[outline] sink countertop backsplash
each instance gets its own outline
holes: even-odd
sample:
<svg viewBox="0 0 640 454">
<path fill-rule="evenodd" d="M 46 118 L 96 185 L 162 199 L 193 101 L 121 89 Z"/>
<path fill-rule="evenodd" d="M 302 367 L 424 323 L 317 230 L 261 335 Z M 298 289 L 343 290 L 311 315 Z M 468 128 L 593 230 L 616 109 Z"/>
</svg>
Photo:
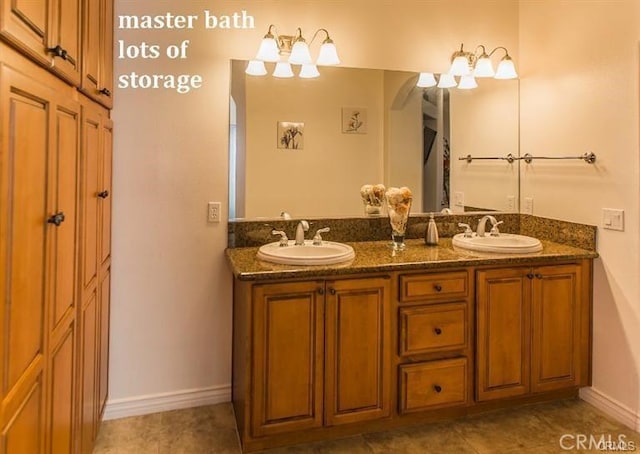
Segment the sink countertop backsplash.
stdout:
<svg viewBox="0 0 640 454">
<path fill-rule="evenodd" d="M 448 238 L 463 231 L 457 223 L 468 223 L 474 231 L 480 218 L 485 214 L 491 214 L 504 223 L 499 226 L 500 231 L 506 233 L 518 233 L 544 240 L 592 251 L 596 251 L 596 236 L 597 228 L 594 226 L 515 213 L 490 213 L 444 215 L 436 213 L 435 218 L 440 238 Z M 331 231 L 323 235 L 323 239 L 330 241 L 347 242 L 382 241 L 391 239 L 391 229 L 388 217 L 385 215 L 373 217 L 345 218 L 307 218 L 311 225 L 305 237 L 311 238 L 318 228 L 330 227 Z M 293 239 L 298 220 L 266 219 L 262 220 L 244 220 L 230 221 L 228 225 L 228 248 L 260 246 L 277 240 L 271 233 L 272 228 L 285 231 Z M 424 238 L 429 216 L 425 214 L 410 217 L 407 227 L 406 239 L 419 239 Z"/>
</svg>

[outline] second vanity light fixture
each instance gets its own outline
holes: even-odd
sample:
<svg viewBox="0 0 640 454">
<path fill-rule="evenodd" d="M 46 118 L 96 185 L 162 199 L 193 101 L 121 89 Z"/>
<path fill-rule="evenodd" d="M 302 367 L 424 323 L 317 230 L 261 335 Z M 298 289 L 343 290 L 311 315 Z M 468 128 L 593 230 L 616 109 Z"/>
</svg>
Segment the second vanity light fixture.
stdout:
<svg viewBox="0 0 640 454">
<path fill-rule="evenodd" d="M 311 43 L 315 40 L 319 33 L 327 34 L 320 48 L 318 57 L 314 63 L 310 53 L 309 46 L 303 36 L 301 28 L 297 28 L 296 35 L 279 35 L 272 24 L 262 40 L 255 59 L 250 61 L 245 71 L 248 75 L 260 76 L 268 74 L 264 62 L 276 62 L 272 76 L 282 78 L 289 78 L 294 76 L 292 65 L 301 65 L 299 77 L 304 78 L 314 78 L 320 75 L 316 65 L 327 66 L 340 64 L 336 47 L 327 30 L 323 28 L 318 29 L 314 34 Z"/>
<path fill-rule="evenodd" d="M 440 79 L 436 82 L 434 75 L 431 73 L 421 73 L 418 81 L 417 86 L 422 88 L 436 86 L 440 88 L 452 88 L 457 86 L 460 89 L 472 89 L 478 86 L 475 78 L 485 78 L 492 77 L 496 79 L 513 79 L 518 77 L 514 63 L 505 47 L 499 46 L 487 53 L 486 49 L 484 45 L 478 45 L 473 53 L 465 51 L 462 43 L 459 51 L 454 52 L 451 58 L 452 62 L 449 71 L 440 75 Z M 505 54 L 500 61 L 496 70 L 494 72 L 491 56 L 498 50 L 504 51 Z M 460 77 L 459 82 L 454 77 Z"/>
</svg>

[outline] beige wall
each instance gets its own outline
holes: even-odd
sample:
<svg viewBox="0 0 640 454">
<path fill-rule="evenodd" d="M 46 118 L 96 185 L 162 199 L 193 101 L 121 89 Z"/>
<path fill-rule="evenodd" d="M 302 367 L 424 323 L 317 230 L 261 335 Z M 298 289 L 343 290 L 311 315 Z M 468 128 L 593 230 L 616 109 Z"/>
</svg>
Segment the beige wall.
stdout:
<svg viewBox="0 0 640 454">
<path fill-rule="evenodd" d="M 640 2 L 634 0 L 577 2 L 579 1 L 521 1 L 520 11 L 521 141 L 521 153 L 556 156 L 579 155 L 589 150 L 597 153 L 597 164 L 589 165 L 579 161 L 557 162 L 537 162 L 529 166 L 522 164 L 522 197 L 534 197 L 534 214 L 602 226 L 601 208 L 620 208 L 625 210 L 625 232 L 598 229 L 598 248 L 601 257 L 596 262 L 594 288 L 593 392 L 587 392 L 586 397 L 617 408 L 628 424 L 640 429 L 640 298 L 638 284 L 640 273 L 638 261 L 639 241 L 638 216 L 639 194 L 639 74 Z"/>
<path fill-rule="evenodd" d="M 227 162 L 230 60 L 252 58 L 269 23 L 277 23 L 280 30 L 293 32 L 298 25 L 309 33 L 317 27 L 327 27 L 336 43 L 344 66 L 440 72 L 447 68 L 451 53 L 463 42 L 506 46 L 518 62 L 518 4 L 511 0 L 481 2 L 474 0 L 452 1 L 395 0 L 309 1 L 282 0 L 205 2 L 194 0 L 172 1 L 116 0 L 116 14 L 160 14 L 170 11 L 192 15 L 207 7 L 219 14 L 245 9 L 256 18 L 256 30 L 134 31 L 116 30 L 116 38 L 132 42 L 151 41 L 164 45 L 191 38 L 189 60 L 116 60 L 116 74 L 128 72 L 183 73 L 203 74 L 204 88 L 182 96 L 169 91 L 116 90 L 114 116 L 115 122 L 113 256 L 110 403 L 145 402 L 146 396 L 201 395 L 229 399 L 231 355 L 231 277 L 224 258 L 228 186 Z M 206 224 L 207 201 L 223 201 L 223 223 Z"/>
<path fill-rule="evenodd" d="M 363 214 L 360 190 L 362 185 L 382 183 L 383 125 L 383 84 L 384 70 L 320 68 L 321 76 L 316 79 L 280 79 L 272 77 L 246 77 L 247 136 L 246 183 L 246 217 L 278 217 L 283 210 L 295 217 L 312 217 L 328 213 L 337 216 Z M 304 122 L 303 149 L 278 149 L 276 127 L 278 121 Z M 342 108 L 365 108 L 367 117 L 367 134 L 342 133 Z"/>
</svg>

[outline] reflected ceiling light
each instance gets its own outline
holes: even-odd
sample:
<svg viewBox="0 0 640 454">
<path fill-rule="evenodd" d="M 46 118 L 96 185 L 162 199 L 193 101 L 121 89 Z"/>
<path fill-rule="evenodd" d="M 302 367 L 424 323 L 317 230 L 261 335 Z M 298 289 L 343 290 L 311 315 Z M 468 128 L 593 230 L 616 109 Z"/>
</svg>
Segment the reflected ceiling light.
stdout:
<svg viewBox="0 0 640 454">
<path fill-rule="evenodd" d="M 458 86 L 459 89 L 472 89 L 477 87 L 478 85 L 476 81 L 474 76 L 470 74 L 462 76 L 461 77 Z"/>
<path fill-rule="evenodd" d="M 440 75 L 439 81 L 437 85 L 438 88 L 452 88 L 457 86 L 457 83 L 454 76 L 450 74 L 446 73 L 444 73 Z"/>
<path fill-rule="evenodd" d="M 288 62 L 279 61 L 276 64 L 274 71 L 272 75 L 278 78 L 290 78 L 295 76 L 292 70 L 291 64 Z"/>
<path fill-rule="evenodd" d="M 437 85 L 437 82 L 435 78 L 433 73 L 425 72 L 421 72 L 419 76 L 418 81 L 416 85 L 417 87 L 424 88 L 432 87 Z"/>
<path fill-rule="evenodd" d="M 284 77 L 276 74 L 288 74 L 283 65 L 278 69 L 278 63 L 288 63 L 290 68 L 290 64 L 303 65 L 300 72 L 300 77 L 318 77 L 319 73 L 316 66 L 340 65 L 340 60 L 338 56 L 336 47 L 327 30 L 323 28 L 316 30 L 309 45 L 303 36 L 301 28 L 297 28 L 295 35 L 278 35 L 273 23 L 268 29 L 261 42 L 255 60 L 250 61 L 246 70 L 247 74 L 256 75 L 262 75 L 259 65 L 254 61 L 269 62 L 277 62 L 273 75 L 277 77 Z M 320 46 L 319 55 L 314 64 L 310 51 L 310 47 L 320 32 L 326 33 L 326 37 Z M 311 65 L 305 69 L 305 65 Z"/>
<path fill-rule="evenodd" d="M 305 64 L 303 65 L 302 65 L 299 73 L 299 77 L 302 78 L 316 78 L 320 76 L 320 74 L 318 70 L 316 65 L 312 64 Z"/>
<path fill-rule="evenodd" d="M 449 74 L 456 76 L 463 76 L 472 75 L 477 78 L 488 77 L 493 77 L 496 79 L 513 79 L 518 77 L 514 63 L 505 47 L 501 46 L 496 47 L 488 53 L 484 45 L 478 45 L 475 52 L 466 52 L 461 44 L 460 49 L 452 54 Z M 497 71 L 494 72 L 493 65 L 491 61 L 491 56 L 498 50 L 502 50 L 505 54 L 499 62 Z M 465 79 L 465 84 L 460 83 L 466 88 L 470 84 L 469 79 Z"/>
<path fill-rule="evenodd" d="M 256 76 L 262 76 L 267 74 L 267 71 L 264 62 L 260 60 L 250 60 L 245 71 L 246 74 Z"/>
</svg>

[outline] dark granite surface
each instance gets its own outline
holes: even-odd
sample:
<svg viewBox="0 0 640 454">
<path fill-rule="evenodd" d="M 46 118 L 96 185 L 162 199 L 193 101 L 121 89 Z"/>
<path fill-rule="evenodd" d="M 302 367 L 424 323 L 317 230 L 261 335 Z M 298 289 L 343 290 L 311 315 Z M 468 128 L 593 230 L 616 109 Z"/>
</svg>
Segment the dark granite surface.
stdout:
<svg viewBox="0 0 640 454">
<path fill-rule="evenodd" d="M 356 258 L 348 262 L 336 265 L 308 266 L 279 265 L 257 259 L 256 254 L 259 247 L 250 247 L 227 249 L 226 254 L 233 273 L 240 280 L 269 280 L 273 279 L 322 277 L 362 273 L 399 271 L 403 270 L 438 269 L 455 267 L 512 264 L 516 265 L 558 262 L 597 257 L 597 252 L 543 240 L 543 250 L 537 253 L 519 254 L 501 254 L 476 252 L 452 247 L 451 238 L 441 238 L 438 247 L 426 246 L 422 239 L 410 239 L 406 241 L 407 247 L 404 251 L 394 253 L 390 246 L 390 240 L 376 241 L 348 242 L 354 249 Z"/>
</svg>

